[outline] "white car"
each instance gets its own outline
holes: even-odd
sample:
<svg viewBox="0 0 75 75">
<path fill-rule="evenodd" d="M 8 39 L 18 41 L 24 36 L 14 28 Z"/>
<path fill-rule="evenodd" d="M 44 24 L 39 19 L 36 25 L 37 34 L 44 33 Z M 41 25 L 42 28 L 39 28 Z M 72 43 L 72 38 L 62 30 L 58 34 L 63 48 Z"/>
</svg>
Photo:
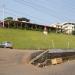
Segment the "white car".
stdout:
<svg viewBox="0 0 75 75">
<path fill-rule="evenodd" d="M 13 48 L 13 44 L 11 42 L 7 41 L 3 42 L 1 42 L 0 45 L 1 48 Z"/>
</svg>

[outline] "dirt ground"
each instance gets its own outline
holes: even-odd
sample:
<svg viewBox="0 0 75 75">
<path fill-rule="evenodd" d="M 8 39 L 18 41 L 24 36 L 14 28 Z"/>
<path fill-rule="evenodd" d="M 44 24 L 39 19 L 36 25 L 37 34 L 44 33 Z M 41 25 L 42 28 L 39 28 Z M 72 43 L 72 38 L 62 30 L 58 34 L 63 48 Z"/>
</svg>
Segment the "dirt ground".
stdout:
<svg viewBox="0 0 75 75">
<path fill-rule="evenodd" d="M 27 64 L 25 64 L 24 59 L 22 62 L 23 57 L 25 59 L 31 54 L 36 51 L 21 50 L 11 49 L 0 49 L 0 75 L 75 75 L 75 60 L 68 61 L 61 64 L 55 65 L 45 66 L 44 68 L 40 68 Z"/>
</svg>

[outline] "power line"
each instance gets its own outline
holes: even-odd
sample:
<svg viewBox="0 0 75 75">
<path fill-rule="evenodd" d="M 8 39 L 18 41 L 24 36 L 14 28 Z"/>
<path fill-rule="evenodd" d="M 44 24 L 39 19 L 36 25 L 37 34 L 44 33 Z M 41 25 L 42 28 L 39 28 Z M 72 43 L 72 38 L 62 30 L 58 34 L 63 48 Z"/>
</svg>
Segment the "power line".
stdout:
<svg viewBox="0 0 75 75">
<path fill-rule="evenodd" d="M 52 1 L 48 0 L 38 0 L 41 2 L 39 3 L 44 2 L 42 4 L 44 4 L 45 1 L 47 3 L 46 6 L 50 7 L 47 5 Z M 59 13 L 60 15 L 60 13 L 56 11 L 51 7 L 52 8 L 49 8 L 50 10 L 56 13 Z M 61 16 L 61 17 L 65 17 L 63 18 L 69 20 L 71 19 L 69 17 L 64 15 L 65 16 Z M 75 9 L 72 9 L 74 7 L 70 7 L 73 11 Z M 72 4 L 71 3 L 71 5 L 72 5 Z"/>
<path fill-rule="evenodd" d="M 30 1 L 22 0 L 30 4 L 36 6 L 39 9 L 39 11 L 44 11 L 45 14 L 56 18 L 57 20 L 60 20 L 60 18 L 58 16 L 57 17 L 55 13 L 57 13 L 51 9 L 41 5 L 33 3 L 32 1 L 30 2 Z M 43 9 L 45 9 L 43 10 Z M 44 10 L 45 10 L 45 11 Z M 49 11 L 50 11 L 50 12 Z M 52 13 L 51 13 L 52 12 Z M 53 13 L 54 13 L 54 14 Z M 51 15 L 50 15 L 51 14 Z"/>
<path fill-rule="evenodd" d="M 39 7 L 34 6 L 30 3 L 24 0 L 21 1 L 17 0 L 19 1 L 16 0 L 16 2 L 17 2 L 25 6 L 26 6 L 30 7 L 39 12 L 43 14 L 54 17 L 58 20 L 60 20 L 56 15 L 52 14 L 50 15 L 50 12 L 48 10 L 47 12 L 41 9 L 41 7 L 37 8 Z"/>
<path fill-rule="evenodd" d="M 45 9 L 47 12 L 45 12 L 46 15 L 48 13 L 48 15 L 49 15 L 56 18 L 56 19 L 61 20 L 62 17 L 64 19 L 70 20 L 67 16 L 56 16 L 57 13 L 61 14 L 58 12 L 54 10 L 53 10 L 52 6 L 51 8 L 48 8 L 49 7 L 43 6 L 42 4 L 41 5 L 38 2 L 37 3 L 34 3 L 33 1 L 26 1 L 26 0 L 23 0 L 26 3 L 26 2 L 29 3 L 30 5 L 33 5 L 36 6 L 37 8 L 43 8 L 39 10 Z M 49 13 L 52 12 L 52 13 Z M 51 11 L 49 12 L 49 11 Z M 54 13 L 54 14 L 53 13 Z M 51 14 L 51 15 L 50 14 Z M 61 17 L 61 18 L 60 18 Z"/>
<path fill-rule="evenodd" d="M 35 19 L 36 18 L 37 20 L 41 20 L 42 22 L 42 19 L 29 15 L 29 14 L 17 11 L 13 9 L 5 7 L 5 14 L 12 14 L 13 16 L 17 16 L 21 15 L 22 18 L 22 14 L 25 14 L 29 16 L 30 17 Z M 29 17 L 29 19 L 30 19 L 30 18 Z"/>
<path fill-rule="evenodd" d="M 38 2 L 37 4 L 32 2 L 31 0 L 31 2 L 29 1 L 24 0 L 20 1 L 21 0 L 15 0 L 16 2 L 22 5 L 27 6 L 32 8 L 36 11 L 41 12 L 39 13 L 45 14 L 49 16 L 55 17 L 56 19 L 60 21 L 62 19 L 60 17 L 62 16 L 58 17 L 60 16 L 56 16 L 56 14 L 57 12 L 55 10 L 48 8 L 44 6 L 43 7 L 41 3 L 41 6 Z M 25 14 L 32 18 L 35 18 L 42 21 L 43 20 L 39 17 L 40 18 L 32 16 L 30 16 L 32 15 L 25 12 Z M 66 16 L 64 16 L 64 18 L 68 19 L 68 20 L 70 19 Z M 50 16 L 50 12 L 49 12 L 51 9 L 51 12 L 53 12 Z M 50 10 L 49 11 L 45 11 L 42 9 Z M 20 13 L 22 12 L 17 12 Z M 53 14 L 54 12 L 55 14 Z M 14 10 L 14 12 L 15 12 L 15 11 Z M 62 18 L 63 18 L 63 17 L 62 17 Z"/>
<path fill-rule="evenodd" d="M 37 20 L 41 20 L 42 22 L 42 19 L 31 15 L 26 13 L 27 12 L 23 13 L 19 11 L 12 10 L 10 7 L 10 9 L 5 7 L 6 9 L 4 10 L 9 11 L 4 13 L 9 13 L 10 15 L 10 11 L 11 12 L 15 13 L 15 16 L 19 14 L 20 15 L 25 14 L 32 18 L 36 18 Z M 4 3 L 4 5 L 5 5 L 5 4 Z M 16 12 L 17 12 L 17 13 L 16 14 Z M 23 14 L 20 14 L 21 13 Z"/>
<path fill-rule="evenodd" d="M 26 13 L 25 11 L 25 13 L 18 11 L 16 11 L 12 9 L 6 8 L 6 10 L 10 11 L 16 14 L 19 13 L 17 14 L 23 16 L 20 14 L 25 14 L 29 16 L 30 17 L 35 19 L 36 18 L 38 20 L 43 20 L 37 17 L 33 16 L 31 16 L 31 15 Z"/>
</svg>

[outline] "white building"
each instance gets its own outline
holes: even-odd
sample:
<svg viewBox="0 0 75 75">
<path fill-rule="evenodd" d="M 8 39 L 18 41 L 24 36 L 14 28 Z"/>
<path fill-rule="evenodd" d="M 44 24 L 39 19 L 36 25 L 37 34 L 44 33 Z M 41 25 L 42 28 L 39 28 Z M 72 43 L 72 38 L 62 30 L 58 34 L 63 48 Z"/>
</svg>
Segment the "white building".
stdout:
<svg viewBox="0 0 75 75">
<path fill-rule="evenodd" d="M 51 28 L 52 27 L 56 28 L 56 32 L 62 32 L 68 34 L 72 34 L 73 31 L 75 31 L 75 23 L 67 22 L 63 23 L 61 23 L 51 24 Z"/>
<path fill-rule="evenodd" d="M 66 22 L 68 23 L 63 23 L 62 26 L 63 32 L 67 34 L 72 34 L 72 33 L 75 29 L 75 23 L 70 23 Z"/>
</svg>

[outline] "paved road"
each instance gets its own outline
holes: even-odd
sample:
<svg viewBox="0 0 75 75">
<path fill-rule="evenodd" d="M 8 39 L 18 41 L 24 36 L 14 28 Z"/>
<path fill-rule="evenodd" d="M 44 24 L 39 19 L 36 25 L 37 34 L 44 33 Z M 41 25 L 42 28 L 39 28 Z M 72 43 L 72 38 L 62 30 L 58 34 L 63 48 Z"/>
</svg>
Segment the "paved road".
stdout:
<svg viewBox="0 0 75 75">
<path fill-rule="evenodd" d="M 14 50 L 0 49 L 0 75 L 75 75 L 75 60 L 73 60 L 60 64 L 56 65 L 52 65 L 44 67 L 45 68 L 40 68 L 30 65 L 28 65 L 20 63 L 19 62 L 18 60 L 22 59 L 20 57 L 25 54 L 27 53 L 23 51 Z"/>
</svg>

